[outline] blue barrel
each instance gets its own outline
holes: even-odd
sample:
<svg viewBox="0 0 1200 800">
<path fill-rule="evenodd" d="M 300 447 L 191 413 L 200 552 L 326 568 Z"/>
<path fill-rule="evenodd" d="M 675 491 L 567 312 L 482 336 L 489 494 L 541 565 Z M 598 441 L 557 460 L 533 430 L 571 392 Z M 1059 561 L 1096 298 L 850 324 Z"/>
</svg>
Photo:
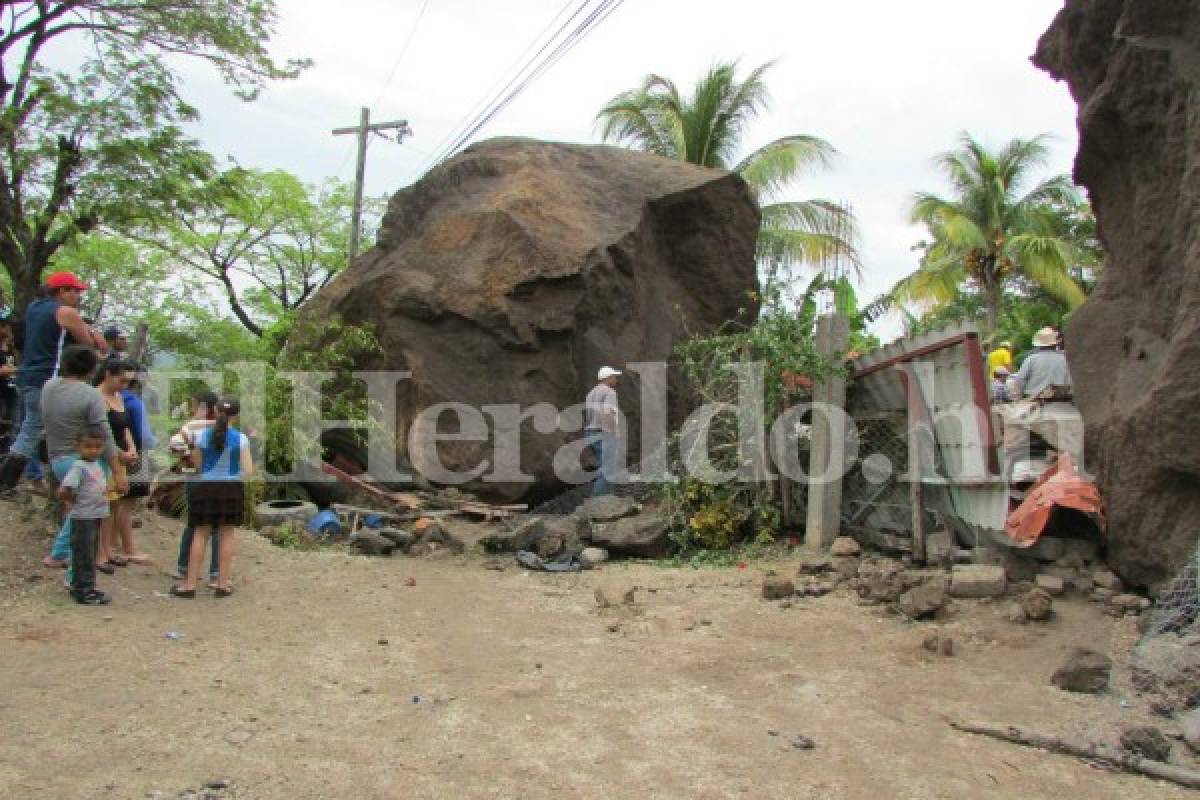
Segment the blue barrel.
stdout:
<svg viewBox="0 0 1200 800">
<path fill-rule="evenodd" d="M 341 533 L 342 529 L 341 521 L 336 513 L 330 510 L 325 510 L 319 512 L 310 519 L 308 523 L 308 530 L 315 535 L 328 536 L 333 536 Z"/>
</svg>

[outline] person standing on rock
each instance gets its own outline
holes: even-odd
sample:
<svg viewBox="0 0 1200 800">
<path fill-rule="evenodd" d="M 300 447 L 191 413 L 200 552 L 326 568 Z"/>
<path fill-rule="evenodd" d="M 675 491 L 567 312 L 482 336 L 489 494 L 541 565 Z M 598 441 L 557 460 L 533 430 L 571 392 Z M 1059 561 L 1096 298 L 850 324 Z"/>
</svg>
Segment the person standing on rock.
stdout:
<svg viewBox="0 0 1200 800">
<path fill-rule="evenodd" d="M 616 464 L 619 445 L 619 410 L 617 393 L 615 388 L 621 372 L 605 365 L 598 372 L 598 382 L 588 394 L 585 401 L 585 435 L 589 437 L 591 447 L 597 458 L 598 466 L 596 477 L 593 484 L 592 495 L 597 496 L 611 493 L 613 480 L 616 473 Z"/>
<path fill-rule="evenodd" d="M 12 489 L 17 485 L 27 465 L 34 455 L 44 434 L 41 400 L 42 389 L 48 380 L 55 376 L 65 347 L 73 342 L 105 351 L 107 346 L 102 336 L 90 327 L 78 311 L 83 292 L 89 287 L 71 272 L 55 272 L 46 279 L 44 295 L 30 304 L 25 314 L 25 335 L 22 350 L 22 362 L 17 375 L 17 384 L 22 412 L 22 421 L 11 450 L 0 461 L 0 489 Z"/>
<path fill-rule="evenodd" d="M 1014 378 L 1021 388 L 1021 396 L 1025 398 L 1034 398 L 1051 386 L 1072 387 L 1072 381 L 1065 353 L 1058 349 L 1059 335 L 1055 329 L 1046 326 L 1033 337 L 1034 352 L 1027 356 Z"/>
</svg>

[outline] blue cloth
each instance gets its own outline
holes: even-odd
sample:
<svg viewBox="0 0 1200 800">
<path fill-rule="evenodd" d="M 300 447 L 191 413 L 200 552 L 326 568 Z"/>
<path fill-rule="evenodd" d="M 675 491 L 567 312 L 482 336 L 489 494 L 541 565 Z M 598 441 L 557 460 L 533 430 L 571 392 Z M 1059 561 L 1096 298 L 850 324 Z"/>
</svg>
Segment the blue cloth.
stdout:
<svg viewBox="0 0 1200 800">
<path fill-rule="evenodd" d="M 49 378 L 57 374 L 58 365 L 67 335 L 65 330 L 57 323 L 56 314 L 62 303 L 53 298 L 42 298 L 32 302 L 27 308 L 25 322 L 25 333 L 21 365 L 17 375 L 17 386 L 40 388 Z"/>
<path fill-rule="evenodd" d="M 240 453 L 246 437 L 235 427 L 227 428 L 224 449 L 218 452 L 212 443 L 214 427 L 207 427 L 195 437 L 195 446 L 202 451 L 201 479 L 206 480 L 219 480 L 226 481 L 240 479 Z"/>
<path fill-rule="evenodd" d="M 617 435 L 607 432 L 593 432 L 590 444 L 599 466 L 593 483 L 592 496 L 609 495 L 612 491 L 612 484 L 616 473 L 615 468 L 618 446 Z"/>
<path fill-rule="evenodd" d="M 136 392 L 126 389 L 121 392 L 131 431 L 139 454 L 154 448 L 155 440 L 142 399 Z"/>
<path fill-rule="evenodd" d="M 22 407 L 22 417 L 20 429 L 10 450 L 32 460 L 38 446 L 44 435 L 44 428 L 42 416 L 41 403 L 42 383 L 35 386 L 23 385 L 18 390 Z"/>
</svg>

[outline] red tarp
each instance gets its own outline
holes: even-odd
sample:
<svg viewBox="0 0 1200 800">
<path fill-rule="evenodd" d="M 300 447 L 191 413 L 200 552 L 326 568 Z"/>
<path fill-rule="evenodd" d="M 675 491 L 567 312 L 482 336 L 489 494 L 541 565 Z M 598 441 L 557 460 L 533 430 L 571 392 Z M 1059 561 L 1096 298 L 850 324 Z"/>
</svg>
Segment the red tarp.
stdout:
<svg viewBox="0 0 1200 800">
<path fill-rule="evenodd" d="M 1044 532 L 1055 508 L 1067 508 L 1076 510 L 1085 514 L 1095 521 L 1102 533 L 1105 528 L 1102 500 L 1096 484 L 1080 476 L 1078 469 L 1070 455 L 1064 452 L 1060 454 L 1056 462 L 1043 473 L 1020 506 L 1009 514 L 1005 528 L 1007 534 L 1019 548 L 1032 546 Z"/>
</svg>

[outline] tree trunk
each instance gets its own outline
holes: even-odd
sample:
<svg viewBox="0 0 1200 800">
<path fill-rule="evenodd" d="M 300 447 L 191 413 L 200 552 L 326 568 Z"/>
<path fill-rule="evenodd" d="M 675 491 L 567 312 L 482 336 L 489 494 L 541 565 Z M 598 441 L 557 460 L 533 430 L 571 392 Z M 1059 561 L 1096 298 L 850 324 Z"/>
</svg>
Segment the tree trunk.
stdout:
<svg viewBox="0 0 1200 800">
<path fill-rule="evenodd" d="M 996 273 L 995 266 L 995 256 L 990 256 L 982 269 L 984 296 L 986 304 L 986 336 L 994 336 L 998 327 L 999 308 L 1001 299 L 1000 284 L 999 277 Z"/>
</svg>

